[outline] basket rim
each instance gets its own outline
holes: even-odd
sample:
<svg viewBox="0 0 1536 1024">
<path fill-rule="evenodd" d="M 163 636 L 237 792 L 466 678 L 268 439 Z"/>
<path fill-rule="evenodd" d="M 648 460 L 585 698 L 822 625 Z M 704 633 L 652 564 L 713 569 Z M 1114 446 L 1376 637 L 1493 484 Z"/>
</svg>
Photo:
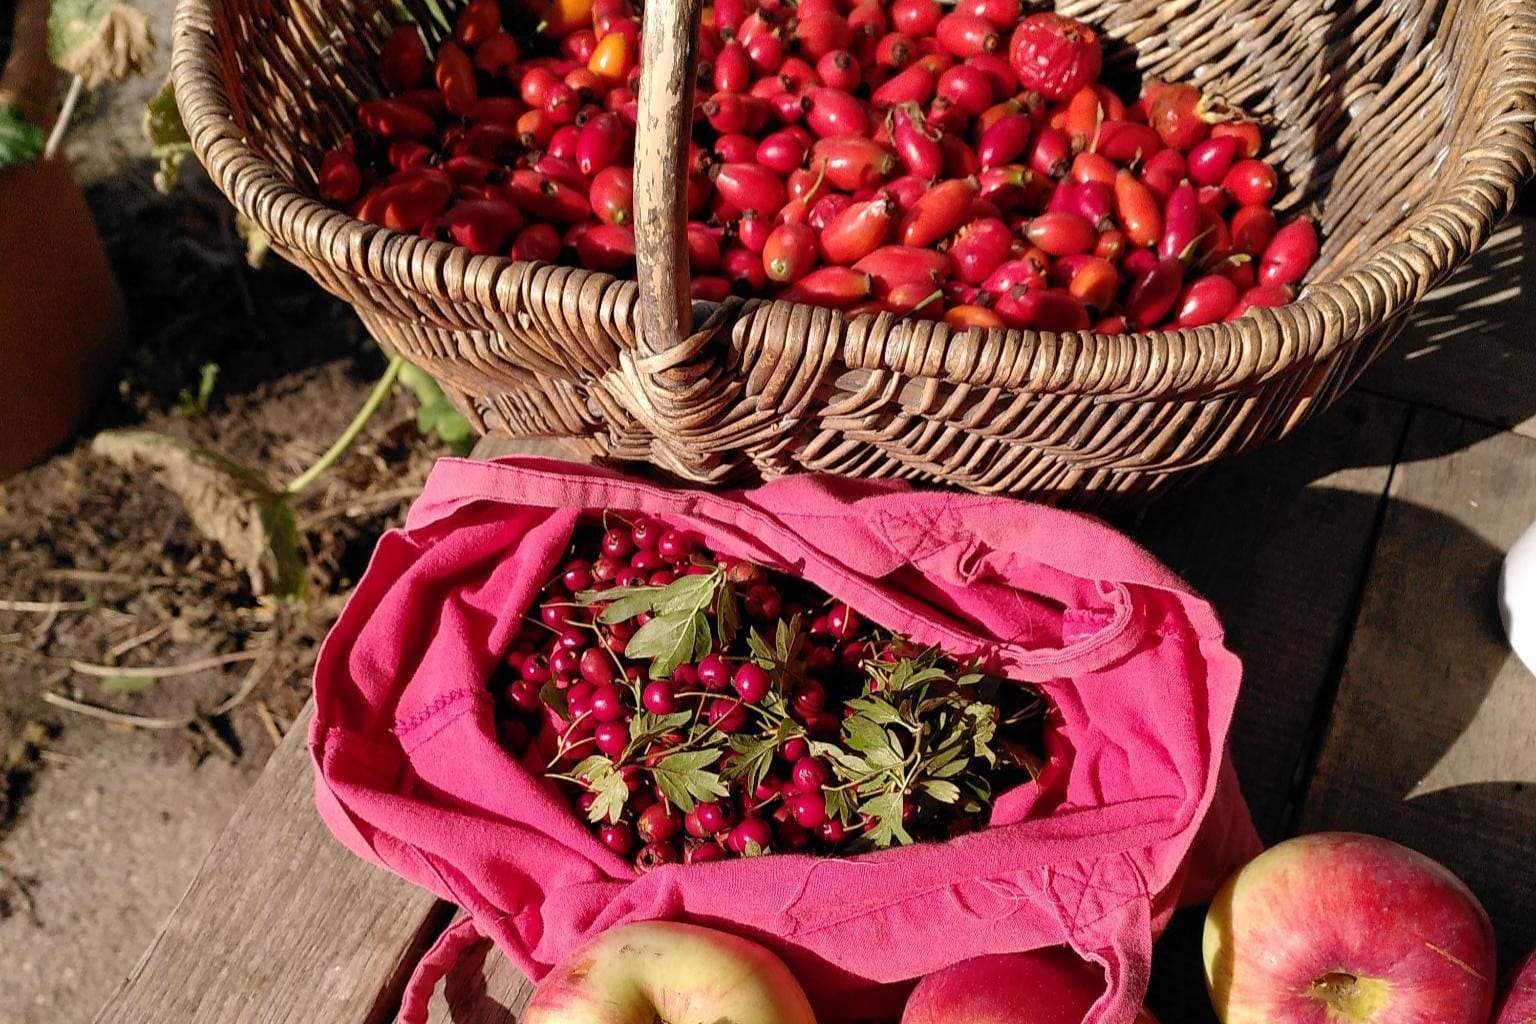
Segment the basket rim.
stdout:
<svg viewBox="0 0 1536 1024">
<path fill-rule="evenodd" d="M 1483 0 L 1476 13 L 1494 24 L 1489 69 L 1493 85 L 1479 106 L 1487 121 L 1464 150 L 1460 179 L 1445 196 L 1414 211 L 1389 238 L 1377 243 L 1358 266 L 1334 279 L 1304 285 L 1296 300 L 1282 307 L 1258 308 L 1238 320 L 1192 328 L 1117 334 L 967 328 L 864 314 L 849 321 L 883 318 L 893 324 L 881 359 L 892 369 L 902 368 L 902 325 L 912 324 L 945 350 L 939 365 L 924 365 L 923 373 L 957 384 L 1119 399 L 1215 396 L 1256 386 L 1326 357 L 1408 310 L 1483 244 L 1512 209 L 1520 187 L 1536 173 L 1536 7 L 1525 0 Z M 473 255 L 459 247 L 368 224 L 299 191 L 252 149 L 234 119 L 220 70 L 221 41 L 214 30 L 214 10 L 227 0 L 178 0 L 173 19 L 172 80 L 194 151 L 218 187 L 242 213 L 296 251 L 329 266 L 338 251 L 355 254 L 349 273 L 446 302 L 475 304 L 511 313 L 524 280 L 549 264 Z M 567 288 L 635 291 L 635 280 L 561 265 Z M 981 366 L 976 348 L 1012 350 L 1014 357 Z M 716 304 L 696 303 L 696 324 L 708 320 Z M 784 305 L 784 300 L 732 300 L 724 305 Z M 1103 373 L 1104 366 L 1133 366 L 1132 376 Z"/>
</svg>

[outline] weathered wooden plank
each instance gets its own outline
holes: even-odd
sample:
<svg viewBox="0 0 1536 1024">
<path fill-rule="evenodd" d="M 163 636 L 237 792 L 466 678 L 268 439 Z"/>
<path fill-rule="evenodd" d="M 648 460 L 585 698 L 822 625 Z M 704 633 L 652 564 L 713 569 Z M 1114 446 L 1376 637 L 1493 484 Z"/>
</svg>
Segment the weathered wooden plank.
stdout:
<svg viewBox="0 0 1536 1024">
<path fill-rule="evenodd" d="M 1366 569 L 1393 458 L 1407 421 L 1407 407 L 1393 401 L 1350 394 L 1325 414 L 1280 445 L 1221 464 L 1154 506 L 1132 532 L 1215 604 L 1226 625 L 1229 645 L 1245 660 L 1245 682 L 1230 737 L 1230 749 L 1256 823 L 1268 842 L 1284 834 L 1293 812 L 1302 766 L 1310 762 L 1308 736 L 1320 702 L 1325 702 L 1336 674 L 1335 653 L 1344 643 Z M 1162 1020 L 1196 1024 L 1215 1021 L 1204 990 L 1199 951 L 1203 911 L 1191 910 L 1177 915 L 1157 948 L 1149 1004 Z"/>
<path fill-rule="evenodd" d="M 1536 438 L 1536 334 L 1527 327 L 1536 320 L 1536 227 L 1531 217 L 1516 217 L 1507 222 L 1457 274 L 1427 297 L 1404 332 L 1364 375 L 1362 386 L 1379 393 L 1432 406 L 1501 425 Z"/>
<path fill-rule="evenodd" d="M 493 945 L 488 940 L 467 954 L 438 986 L 429 1005 L 429 1024 L 516 1024 L 533 991 L 533 984 Z"/>
<path fill-rule="evenodd" d="M 287 736 L 209 854 L 195 880 L 129 978 L 96 1018 L 96 1024 L 185 1024 L 194 1020 L 232 1024 L 377 1024 L 389 1018 L 409 968 L 444 925 L 451 911 L 428 893 L 359 860 L 328 834 L 313 806 L 312 775 L 305 740 L 312 704 Z"/>
<path fill-rule="evenodd" d="M 1361 587 L 1392 460 L 1404 430 L 1406 407 L 1396 402 L 1352 394 L 1285 442 L 1214 467 L 1198 480 L 1154 506 L 1132 533 L 1214 603 L 1227 628 L 1229 646 L 1245 660 L 1245 681 L 1229 743 L 1243 789 L 1262 835 L 1271 842 L 1285 833 L 1295 798 L 1298 768 L 1307 758 L 1307 737 L 1320 694 L 1326 693 Z"/>
<path fill-rule="evenodd" d="M 1326 737 L 1299 824 L 1301 831 L 1344 829 L 1382 834 L 1437 858 L 1468 882 L 1494 917 L 1505 964 L 1536 941 L 1536 700 L 1536 681 L 1508 650 L 1496 614 L 1495 583 L 1504 551 L 1536 516 L 1536 440 L 1494 432 L 1448 415 L 1416 410 L 1391 490 L 1391 501 Z"/>
</svg>

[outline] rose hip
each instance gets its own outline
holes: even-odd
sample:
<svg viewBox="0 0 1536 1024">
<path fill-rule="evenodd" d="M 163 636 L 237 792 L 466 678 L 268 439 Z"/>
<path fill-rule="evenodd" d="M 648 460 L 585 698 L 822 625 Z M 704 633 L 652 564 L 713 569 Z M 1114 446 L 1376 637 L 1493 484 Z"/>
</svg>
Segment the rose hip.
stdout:
<svg viewBox="0 0 1536 1024">
<path fill-rule="evenodd" d="M 1262 286 L 1286 286 L 1299 282 L 1317 259 L 1319 246 L 1315 225 L 1311 219 L 1303 217 L 1288 223 L 1276 231 L 1271 241 L 1263 249 L 1257 274 L 1258 284 Z"/>
<path fill-rule="evenodd" d="M 1102 52 L 1095 32 L 1087 26 L 1070 18 L 1048 12 L 1040 12 L 1028 16 L 1019 23 L 1010 40 L 1009 59 L 1024 88 L 1037 92 L 1051 100 L 1065 100 L 1098 77 L 1102 64 Z"/>
<path fill-rule="evenodd" d="M 1241 160 L 1232 165 L 1222 180 L 1222 185 L 1235 201 L 1244 205 L 1268 204 L 1274 197 L 1278 188 L 1278 181 L 1275 171 L 1264 161 L 1250 158 Z"/>
</svg>

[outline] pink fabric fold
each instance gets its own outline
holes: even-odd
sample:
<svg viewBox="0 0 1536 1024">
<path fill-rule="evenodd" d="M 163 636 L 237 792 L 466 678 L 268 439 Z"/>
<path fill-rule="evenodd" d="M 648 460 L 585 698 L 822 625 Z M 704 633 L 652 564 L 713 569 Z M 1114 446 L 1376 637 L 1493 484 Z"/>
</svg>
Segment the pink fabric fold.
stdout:
<svg viewBox="0 0 1536 1024">
<path fill-rule="evenodd" d="M 453 901 L 535 980 L 582 940 L 603 929 L 633 920 L 668 918 L 723 928 L 762 941 L 789 962 L 824 1022 L 893 1018 L 914 978 L 970 956 L 1066 944 L 1105 969 L 1107 990 L 1087 1024 L 1130 1024 L 1145 992 L 1153 939 L 1175 906 L 1201 899 L 1260 846 L 1224 752 L 1241 673 L 1212 608 L 1136 544 L 1093 518 L 1014 500 L 908 490 L 902 486 L 822 477 L 790 477 L 753 490 L 722 493 L 664 488 L 596 469 L 539 459 L 442 460 L 402 529 L 387 534 L 321 651 L 315 678 L 316 714 L 311 733 L 318 809 L 338 839 L 359 855 Z M 1050 764 L 1040 780 L 998 797 L 989 828 L 949 841 L 837 860 L 792 854 L 660 869 L 641 877 L 594 838 L 564 802 L 498 746 L 485 684 L 586 510 L 648 514 L 697 532 L 715 550 L 803 576 L 880 625 L 960 655 L 980 655 L 1002 674 L 1039 685 L 1055 705 Z"/>
</svg>

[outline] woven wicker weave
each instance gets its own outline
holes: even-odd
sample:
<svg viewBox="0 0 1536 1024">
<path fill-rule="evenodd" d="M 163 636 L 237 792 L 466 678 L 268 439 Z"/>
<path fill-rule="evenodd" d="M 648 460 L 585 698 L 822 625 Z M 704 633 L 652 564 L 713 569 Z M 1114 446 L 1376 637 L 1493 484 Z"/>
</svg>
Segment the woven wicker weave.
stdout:
<svg viewBox="0 0 1536 1024">
<path fill-rule="evenodd" d="M 1202 3 L 1066 0 L 1056 8 L 1103 28 L 1112 67 L 1193 82 L 1277 123 L 1272 156 L 1290 184 L 1281 209 L 1314 208 L 1325 237 L 1321 257 L 1297 303 L 1225 325 L 1125 336 L 968 331 L 885 315 L 852 319 L 815 307 L 758 300 L 688 307 L 676 142 L 686 131 L 679 86 L 692 80 L 687 40 L 701 0 L 654 3 L 645 11 L 647 48 L 636 178 L 639 285 L 603 274 L 485 256 L 359 222 L 310 198 L 321 154 L 352 127 L 356 100 L 378 94 L 371 70 L 393 6 L 365 0 L 180 0 L 172 72 L 197 154 L 235 205 L 269 232 L 273 247 L 353 305 L 373 334 L 437 377 L 483 433 L 574 438 L 595 457 L 646 462 L 678 478 L 714 481 L 814 470 L 865 476 L 898 476 L 1079 504 L 1147 496 L 1187 469 L 1280 437 L 1333 400 L 1394 337 L 1417 302 L 1486 239 L 1536 167 L 1536 7 L 1527 0 L 1222 0 Z M 422 0 L 404 0 L 423 25 L 434 24 Z"/>
</svg>

